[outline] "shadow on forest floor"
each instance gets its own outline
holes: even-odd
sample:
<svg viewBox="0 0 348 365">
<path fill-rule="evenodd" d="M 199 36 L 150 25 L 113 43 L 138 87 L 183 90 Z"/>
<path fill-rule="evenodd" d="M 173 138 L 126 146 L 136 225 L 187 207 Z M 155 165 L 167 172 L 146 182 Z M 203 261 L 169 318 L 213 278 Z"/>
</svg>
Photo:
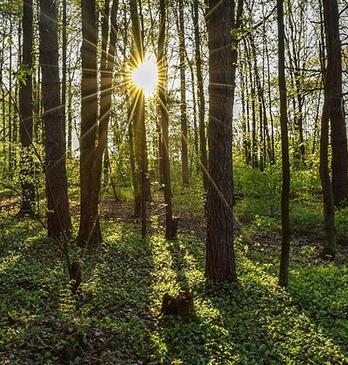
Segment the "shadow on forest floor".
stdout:
<svg viewBox="0 0 348 365">
<path fill-rule="evenodd" d="M 343 265 L 308 265 L 304 257 L 300 256 L 291 270 L 289 291 L 280 290 L 277 284 L 277 259 L 263 260 L 262 252 L 248 252 L 241 242 L 237 243 L 238 284 L 208 285 L 204 279 L 204 244 L 193 237 L 180 236 L 178 240 L 170 242 L 164 241 L 162 230 L 154 220 L 150 236 L 145 241 L 140 238 L 137 225 L 112 221 L 103 224 L 105 242 L 85 259 L 83 283 L 76 299 L 70 295 L 63 264 L 51 242 L 45 239 L 41 228 L 29 221 L 11 222 L 0 240 L 0 358 L 13 364 L 56 363 L 93 364 L 287 364 L 344 364 L 348 363 L 347 340 L 347 267 Z M 165 291 L 174 294 L 187 287 L 194 295 L 195 314 L 187 320 L 160 314 L 161 299 Z"/>
</svg>

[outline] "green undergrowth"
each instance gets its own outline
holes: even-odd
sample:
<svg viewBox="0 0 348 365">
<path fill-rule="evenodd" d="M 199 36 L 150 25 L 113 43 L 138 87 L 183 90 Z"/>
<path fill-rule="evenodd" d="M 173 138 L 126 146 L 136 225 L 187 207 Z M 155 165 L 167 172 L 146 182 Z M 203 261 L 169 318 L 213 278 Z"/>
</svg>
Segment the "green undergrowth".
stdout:
<svg viewBox="0 0 348 365">
<path fill-rule="evenodd" d="M 306 255 L 300 255 L 291 263 L 290 284 L 288 291 L 280 289 L 277 284 L 278 260 L 249 249 L 241 239 L 236 243 L 239 284 L 223 284 L 212 286 L 204 281 L 204 244 L 191 237 L 181 236 L 178 241 L 166 242 L 160 227 L 153 221 L 153 233 L 144 241 L 139 237 L 138 227 L 117 222 L 104 223 L 103 229 L 105 242 L 83 261 L 83 283 L 77 296 L 71 296 L 63 263 L 54 244 L 45 238 L 42 228 L 29 220 L 21 221 L 9 219 L 2 226 L 0 242 L 0 357 L 4 363 L 15 364 L 243 364 L 348 364 L 348 275 L 346 266 L 331 264 L 310 264 Z M 189 289 L 194 295 L 195 314 L 187 320 L 160 316 L 161 298 L 166 291 L 174 294 L 183 289 Z"/>
</svg>

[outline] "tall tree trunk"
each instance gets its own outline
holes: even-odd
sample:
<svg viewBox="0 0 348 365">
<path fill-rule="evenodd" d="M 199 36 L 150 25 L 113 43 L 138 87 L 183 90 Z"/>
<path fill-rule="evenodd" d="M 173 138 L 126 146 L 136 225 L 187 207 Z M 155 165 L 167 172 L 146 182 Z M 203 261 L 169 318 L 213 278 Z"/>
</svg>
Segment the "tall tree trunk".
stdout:
<svg viewBox="0 0 348 365">
<path fill-rule="evenodd" d="M 101 85 L 99 135 L 99 139 L 98 143 L 100 155 L 104 152 L 104 182 L 108 182 L 108 176 L 110 168 L 108 149 L 108 128 L 111 115 L 112 103 L 113 77 L 115 61 L 117 26 L 118 0 L 113 0 L 111 8 L 110 19 L 110 24 L 109 21 L 109 1 L 105 2 L 104 20 L 102 26 L 102 34 L 103 38 L 102 43 L 102 50 Z M 102 156 L 98 163 L 102 164 Z M 100 171 L 103 169 L 100 165 Z"/>
<path fill-rule="evenodd" d="M 40 61 L 42 73 L 42 92 L 44 112 L 45 138 L 45 145 L 46 159 L 45 164 L 46 184 L 47 206 L 47 216 L 48 236 L 54 238 L 58 238 L 62 235 L 69 234 L 71 229 L 71 225 L 68 200 L 66 166 L 65 125 L 63 117 L 61 102 L 59 73 L 58 54 L 57 10 L 55 3 L 49 0 L 40 0 Z"/>
<path fill-rule="evenodd" d="M 188 62 L 190 70 L 191 81 L 192 101 L 193 106 L 192 111 L 193 117 L 192 115 L 193 123 L 193 130 L 194 154 L 192 154 L 191 161 L 191 165 L 194 160 L 199 159 L 199 141 L 197 123 L 197 99 L 196 94 L 195 75 L 193 66 L 193 62 L 189 60 L 189 59 L 186 52 L 187 63 Z M 200 169 L 200 165 L 196 166 L 199 172 Z"/>
<path fill-rule="evenodd" d="M 183 186 L 188 187 L 189 185 L 189 169 L 188 146 L 188 133 L 187 114 L 186 91 L 186 70 L 185 55 L 186 49 L 185 38 L 184 15 L 184 5 L 183 0 L 179 0 L 178 3 L 179 20 L 178 24 L 179 46 L 180 73 L 180 101 L 181 123 L 181 154 L 182 172 L 182 176 Z"/>
<path fill-rule="evenodd" d="M 254 79 L 256 88 L 256 92 L 258 103 L 259 130 L 259 166 L 261 171 L 263 171 L 265 167 L 266 154 L 265 143 L 264 129 L 267 122 L 266 115 L 264 111 L 264 100 L 263 89 L 261 83 L 257 61 L 256 47 L 254 40 L 252 36 L 249 37 L 251 57 L 253 61 L 253 67 L 252 71 L 254 75 Z"/>
<path fill-rule="evenodd" d="M 208 134 L 209 156 L 209 168 L 210 178 L 208 186 L 207 211 L 207 234 L 205 275 L 207 279 L 215 282 L 228 281 L 237 281 L 233 244 L 233 214 L 232 210 L 233 200 L 232 151 L 232 126 L 235 77 L 237 57 L 237 41 L 232 38 L 232 29 L 238 29 L 242 10 L 242 1 L 238 1 L 237 22 L 235 18 L 235 2 L 231 0 L 209 0 L 208 25 L 209 69 L 209 121 Z"/>
<path fill-rule="evenodd" d="M 61 96 L 62 102 L 62 110 L 65 129 L 66 131 L 66 111 L 67 89 L 67 2 L 68 1 L 64 0 L 62 2 L 62 98 Z M 69 151 L 69 145 L 68 148 L 68 154 L 70 157 L 71 153 L 71 148 Z M 64 133 L 65 139 L 66 137 L 66 133 Z"/>
<path fill-rule="evenodd" d="M 12 103 L 13 97 L 13 84 L 12 80 L 13 64 L 13 55 L 12 48 L 14 43 L 10 42 L 9 47 L 9 53 L 8 76 L 8 84 L 9 84 L 8 88 L 9 92 L 8 103 L 8 115 L 7 117 L 9 134 L 8 135 L 8 148 L 9 146 L 8 155 L 8 167 L 9 175 L 12 179 L 14 170 L 14 149 L 13 126 L 13 116 L 12 109 L 13 101 Z M 12 19 L 11 17 L 9 26 L 11 30 L 13 28 Z"/>
<path fill-rule="evenodd" d="M 324 224 L 326 236 L 326 244 L 323 251 L 323 255 L 329 255 L 334 257 L 336 253 L 336 243 L 335 212 L 334 205 L 344 201 L 336 201 L 334 189 L 334 175 L 333 171 L 334 161 L 334 150 L 332 145 L 332 183 L 330 175 L 328 150 L 329 140 L 329 122 L 331 119 L 331 142 L 333 145 L 334 135 L 339 129 L 337 124 L 342 122 L 341 117 L 337 112 L 337 97 L 340 98 L 338 94 L 339 87 L 335 84 L 339 82 L 340 76 L 336 74 L 341 72 L 337 68 L 337 56 L 336 52 L 339 45 L 334 37 L 339 37 L 338 32 L 338 20 L 337 5 L 336 1 L 327 1 L 323 0 L 324 10 L 324 23 L 326 38 L 326 46 L 327 66 L 323 75 L 324 91 L 324 103 L 322 112 L 321 123 L 320 148 L 320 175 L 323 194 L 323 202 Z M 323 52 L 323 64 L 325 61 L 325 53 Z M 322 34 L 322 43 L 324 43 L 324 34 Z"/>
<path fill-rule="evenodd" d="M 73 80 L 72 76 L 69 76 L 68 89 L 67 100 L 67 153 L 68 157 L 72 158 L 72 145 L 73 125 L 73 120 L 72 101 L 72 97 L 73 99 L 72 92 L 72 84 Z"/>
<path fill-rule="evenodd" d="M 202 170 L 203 182 L 204 191 L 207 191 L 208 183 L 208 167 L 207 146 L 206 139 L 205 116 L 205 101 L 204 88 L 202 68 L 201 51 L 201 41 L 199 25 L 199 0 L 194 0 L 193 5 L 192 13 L 193 17 L 194 33 L 195 45 L 195 59 L 197 78 L 197 98 L 198 102 L 199 124 L 200 157 L 201 169 Z"/>
<path fill-rule="evenodd" d="M 337 0 L 323 0 L 324 14 L 324 21 L 326 37 L 327 61 L 327 86 L 331 101 L 330 115 L 331 125 L 332 168 L 332 187 L 334 198 L 334 202 L 336 206 L 346 203 L 348 198 L 348 163 L 347 140 L 347 134 L 343 106 L 342 79 L 342 67 L 341 44 L 339 30 L 339 16 Z"/>
<path fill-rule="evenodd" d="M 323 251 L 323 255 L 329 255 L 334 257 L 336 253 L 336 240 L 335 217 L 334 199 L 329 169 L 328 146 L 329 124 L 331 103 L 329 90 L 325 86 L 324 103 L 321 122 L 320 153 L 320 175 L 322 188 L 323 192 L 324 224 L 326 236 L 326 243 Z"/>
<path fill-rule="evenodd" d="M 81 92 L 81 125 L 80 148 L 80 224 L 78 236 L 79 245 L 88 245 L 92 246 L 96 245 L 102 241 L 98 212 L 99 194 L 96 166 L 96 137 L 98 124 L 97 117 L 98 102 L 97 95 L 97 32 L 96 9 L 95 0 L 81 0 L 82 18 L 82 32 L 83 38 L 81 51 L 82 69 Z"/>
<path fill-rule="evenodd" d="M 255 96 L 256 98 L 255 82 L 253 76 L 252 67 L 251 56 L 248 45 L 246 39 L 244 39 L 244 46 L 247 62 L 247 67 L 249 75 L 250 91 L 251 112 L 252 120 L 252 125 L 251 148 L 251 159 L 253 168 L 257 168 L 259 164 L 258 161 L 258 149 L 256 124 L 256 115 Z M 249 99 L 248 102 L 249 104 Z"/>
<path fill-rule="evenodd" d="M 305 162 L 305 145 L 303 127 L 303 121 L 304 117 L 303 110 L 304 101 L 303 88 L 302 84 L 304 79 L 303 71 L 301 69 L 301 52 L 304 45 L 301 43 L 303 38 L 302 30 L 303 14 L 302 7 L 299 7 L 302 16 L 298 19 L 294 20 L 293 4 L 289 0 L 288 4 L 290 39 L 288 43 L 288 52 L 289 56 L 291 80 L 294 91 L 293 99 L 294 109 L 294 166 L 298 167 Z M 302 24 L 297 25 L 298 22 Z M 297 102 L 297 108 L 295 107 Z"/>
<path fill-rule="evenodd" d="M 80 163 L 81 197 L 81 214 L 78 240 L 80 244 L 94 246 L 102 241 L 99 219 L 99 197 L 101 189 L 101 182 L 103 167 L 103 156 L 107 148 L 108 134 L 108 126 L 110 117 L 112 86 L 112 79 L 116 38 L 116 21 L 118 6 L 118 0 L 113 1 L 111 9 L 111 21 L 110 17 L 110 2 L 106 0 L 103 14 L 102 29 L 101 81 L 100 102 L 100 114 L 97 118 L 98 103 L 97 70 L 97 37 L 98 31 L 96 17 L 96 5 L 94 0 L 82 0 L 82 20 L 83 42 L 81 51 L 82 65 L 82 78 L 81 91 L 82 97 L 80 149 L 81 149 Z"/>
<path fill-rule="evenodd" d="M 172 210 L 171 191 L 170 166 L 169 153 L 168 121 L 169 117 L 167 107 L 166 93 L 167 85 L 167 65 L 165 45 L 166 41 L 166 0 L 160 0 L 160 25 L 158 43 L 158 48 L 157 59 L 158 69 L 160 73 L 158 89 L 158 106 L 161 134 L 160 132 L 161 140 L 161 145 L 160 149 L 161 155 L 161 164 L 164 189 L 164 198 L 166 206 L 166 226 L 165 235 L 166 239 L 175 239 L 177 229 L 176 222 L 173 218 Z"/>
<path fill-rule="evenodd" d="M 279 277 L 279 284 L 284 287 L 286 287 L 288 283 L 288 272 L 290 248 L 290 231 L 289 208 L 290 182 L 289 144 L 288 139 L 287 97 L 285 72 L 285 46 L 284 13 L 283 4 L 284 0 L 277 0 L 277 12 L 278 34 L 278 77 L 280 101 L 280 114 L 282 155 L 282 183 L 281 206 L 282 239 L 281 252 L 280 272 Z"/>
<path fill-rule="evenodd" d="M 146 148 L 145 125 L 145 94 L 143 89 L 136 89 L 133 98 L 134 122 L 134 136 L 135 158 L 136 165 L 135 176 L 136 185 L 135 194 L 135 215 L 141 217 L 142 227 L 142 236 L 146 237 Z M 144 62 L 143 34 L 140 25 L 137 0 L 130 0 L 130 7 L 132 27 L 133 39 L 134 43 L 132 59 L 134 69 Z"/>
<path fill-rule="evenodd" d="M 33 103 L 32 70 L 33 33 L 33 5 L 32 0 L 25 0 L 23 3 L 23 14 L 22 18 L 23 34 L 23 38 L 22 63 L 27 71 L 25 75 L 25 81 L 21 84 L 19 96 L 20 121 L 20 139 L 22 148 L 21 153 L 21 177 L 22 199 L 19 215 L 26 215 L 33 216 L 34 214 L 35 193 L 34 178 L 34 171 L 33 160 L 30 147 L 32 143 L 33 135 Z"/>
<path fill-rule="evenodd" d="M 243 150 L 245 158 L 245 161 L 246 165 L 250 165 L 250 161 L 249 140 L 249 115 L 247 105 L 246 107 L 247 103 L 248 94 L 246 90 L 245 80 L 243 72 L 244 71 L 243 69 L 240 73 L 241 87 L 241 93 L 242 115 L 242 131 L 243 133 L 242 138 Z"/>
</svg>

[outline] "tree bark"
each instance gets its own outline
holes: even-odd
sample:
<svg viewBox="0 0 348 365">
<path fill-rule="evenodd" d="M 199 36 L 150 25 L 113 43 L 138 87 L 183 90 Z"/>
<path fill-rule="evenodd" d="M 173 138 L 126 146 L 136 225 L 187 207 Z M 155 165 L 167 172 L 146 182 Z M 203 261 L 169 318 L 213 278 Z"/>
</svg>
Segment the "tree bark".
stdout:
<svg viewBox="0 0 348 365">
<path fill-rule="evenodd" d="M 62 98 L 61 96 L 62 102 L 62 110 L 65 129 L 66 129 L 66 112 L 67 108 L 66 104 L 67 96 L 67 0 L 62 0 Z M 70 150 L 68 145 L 68 155 L 71 156 L 71 148 Z M 66 131 L 64 135 L 66 138 Z"/>
<path fill-rule="evenodd" d="M 208 168 L 207 145 L 206 138 L 205 115 L 205 101 L 204 88 L 202 67 L 201 52 L 201 41 L 199 25 L 199 0 L 194 0 L 193 5 L 192 13 L 193 17 L 194 33 L 195 45 L 195 59 L 197 79 L 197 99 L 198 103 L 199 123 L 199 131 L 200 153 L 200 160 L 203 179 L 203 187 L 205 192 L 207 191 L 208 181 Z"/>
<path fill-rule="evenodd" d="M 280 101 L 280 114 L 281 134 L 282 156 L 282 183 L 281 206 L 282 241 L 281 248 L 281 255 L 279 279 L 279 284 L 285 288 L 288 284 L 288 272 L 290 248 L 290 232 L 289 205 L 290 183 L 290 170 L 289 153 L 288 130 L 287 105 L 287 96 L 285 72 L 285 48 L 284 11 L 283 6 L 284 0 L 277 0 L 277 12 L 278 34 L 278 78 Z"/>
<path fill-rule="evenodd" d="M 236 29 L 239 25 L 235 21 L 235 2 L 230 0 L 221 1 L 217 0 L 209 0 L 208 25 L 209 69 L 209 121 L 208 134 L 209 156 L 209 169 L 210 177 L 208 186 L 207 209 L 207 234 L 205 275 L 207 279 L 215 282 L 228 281 L 237 281 L 233 243 L 233 214 L 232 210 L 233 198 L 232 151 L 232 124 L 237 54 L 237 41 L 231 37 L 232 29 Z M 238 20 L 241 14 L 242 1 L 238 1 Z"/>
<path fill-rule="evenodd" d="M 81 125 L 80 148 L 80 224 L 78 236 L 78 241 L 81 246 L 87 245 L 94 246 L 98 244 L 102 241 L 98 212 L 99 194 L 98 183 L 96 173 L 96 139 L 98 124 L 97 106 L 98 102 L 97 95 L 97 32 L 96 9 L 95 0 L 81 0 L 82 18 L 82 31 L 83 39 L 81 51 L 82 69 L 81 92 Z"/>
<path fill-rule="evenodd" d="M 335 215 L 334 200 L 329 168 L 328 148 L 329 140 L 329 124 L 331 104 L 330 98 L 328 90 L 325 90 L 324 103 L 321 121 L 320 153 L 320 175 L 323 194 L 323 202 L 324 224 L 326 239 L 326 243 L 323 252 L 323 256 L 327 255 L 335 257 L 336 251 L 336 240 Z"/>
<path fill-rule="evenodd" d="M 45 165 L 46 185 L 47 207 L 47 216 L 48 236 L 54 238 L 59 238 L 63 235 L 69 235 L 71 228 L 71 224 L 68 200 L 66 167 L 65 125 L 63 117 L 61 102 L 58 57 L 57 9 L 54 2 L 47 0 L 40 0 L 40 22 L 39 26 L 40 34 L 40 61 L 42 73 L 42 93 L 44 113 L 43 117 L 45 129 L 45 148 L 46 156 Z"/>
<path fill-rule="evenodd" d="M 19 94 L 20 126 L 21 158 L 21 177 L 22 199 L 19 216 L 23 216 L 27 215 L 34 216 L 35 193 L 34 178 L 34 171 L 33 160 L 30 147 L 32 143 L 33 135 L 33 99 L 32 70 L 33 32 L 33 5 L 32 0 L 23 1 L 23 14 L 22 18 L 23 34 L 22 64 L 25 68 L 26 72 L 24 81 L 21 85 Z"/>
<path fill-rule="evenodd" d="M 158 48 L 157 59 L 158 69 L 160 73 L 158 89 L 158 106 L 161 134 L 160 132 L 161 140 L 161 164 L 164 189 L 164 197 L 166 208 L 166 223 L 165 236 L 167 240 L 176 239 L 176 226 L 173 220 L 171 193 L 170 162 L 169 157 L 169 147 L 168 124 L 169 117 L 167 107 L 166 93 L 167 83 L 167 65 L 165 45 L 166 39 L 166 0 L 160 0 L 160 26 L 158 42 Z"/>
<path fill-rule="evenodd" d="M 335 205 L 338 206 L 347 203 L 348 195 L 348 163 L 347 140 L 347 131 L 344 117 L 342 85 L 342 58 L 341 54 L 342 50 L 339 31 L 339 17 L 337 0 L 323 0 L 324 14 L 324 21 L 326 38 L 327 60 L 327 75 L 326 80 L 328 92 L 331 99 L 330 117 L 331 123 L 332 170 L 332 187 Z"/>
<path fill-rule="evenodd" d="M 189 169 L 188 146 L 188 133 L 187 114 L 186 91 L 186 86 L 185 53 L 186 49 L 185 38 L 184 15 L 184 5 L 183 0 L 179 0 L 178 3 L 179 20 L 178 25 L 179 47 L 180 73 L 180 101 L 181 123 L 181 152 L 182 174 L 183 187 L 189 187 Z"/>
</svg>

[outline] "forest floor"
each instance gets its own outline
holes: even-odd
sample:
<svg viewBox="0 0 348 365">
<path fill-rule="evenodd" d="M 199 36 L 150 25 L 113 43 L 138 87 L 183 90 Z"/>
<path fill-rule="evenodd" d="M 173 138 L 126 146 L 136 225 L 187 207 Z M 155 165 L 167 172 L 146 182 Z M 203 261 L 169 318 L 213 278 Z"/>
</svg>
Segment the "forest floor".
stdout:
<svg viewBox="0 0 348 365">
<path fill-rule="evenodd" d="M 83 281 L 76 297 L 71 296 L 65 265 L 56 245 L 45 237 L 45 229 L 35 220 L 12 218 L 4 208 L 0 214 L 0 361 L 4 364 L 246 364 L 348 364 L 348 266 L 346 249 L 340 246 L 339 254 L 335 262 L 319 259 L 319 243 L 304 237 L 293 238 L 290 268 L 289 286 L 287 290 L 280 289 L 277 284 L 280 236 L 278 231 L 265 231 L 244 225 L 238 227 L 235 242 L 239 283 L 212 286 L 204 280 L 204 247 L 205 225 L 203 216 L 181 212 L 179 238 L 169 243 L 163 239 L 162 217 L 163 210 L 160 204 L 151 206 L 149 237 L 143 241 L 139 234 L 139 226 L 132 217 L 131 204 L 106 201 L 102 207 L 102 227 L 105 243 L 85 256 L 83 263 Z M 162 316 L 160 312 L 162 297 L 165 292 L 174 294 L 183 289 L 191 290 L 194 298 L 194 313 L 188 320 L 172 316 Z"/>
</svg>

